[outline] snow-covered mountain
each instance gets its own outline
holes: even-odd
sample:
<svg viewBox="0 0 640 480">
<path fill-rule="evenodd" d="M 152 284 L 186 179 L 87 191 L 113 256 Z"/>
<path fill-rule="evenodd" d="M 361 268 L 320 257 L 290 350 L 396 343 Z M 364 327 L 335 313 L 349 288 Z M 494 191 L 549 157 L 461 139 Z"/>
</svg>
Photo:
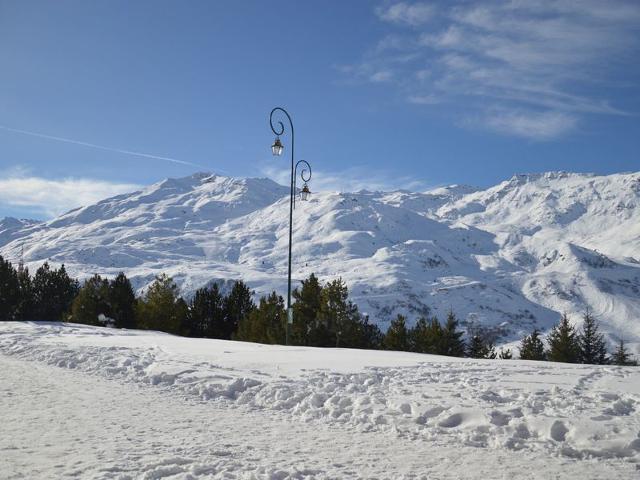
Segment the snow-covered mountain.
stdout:
<svg viewBox="0 0 640 480">
<path fill-rule="evenodd" d="M 340 276 L 348 283 L 354 301 L 384 328 L 395 313 L 407 313 L 411 321 L 424 314 L 443 316 L 452 308 L 468 326 L 484 325 L 509 340 L 537 327 L 545 329 L 557 320 L 558 312 L 579 313 L 590 307 L 612 339 L 622 337 L 633 343 L 640 341 L 640 172 L 603 176 L 562 173 L 519 175 L 486 190 L 457 185 L 424 192 L 396 192 L 315 193 L 308 202 L 298 202 L 294 217 L 294 277 L 297 281 L 315 272 L 323 281 Z M 138 192 L 115 197 L 69 212 L 46 223 L 3 221 L 0 225 L 0 255 L 17 262 L 23 250 L 24 262 L 33 269 L 45 260 L 65 264 L 73 274 L 83 277 L 93 274 L 113 275 L 122 270 L 132 277 L 138 288 L 144 288 L 161 271 L 173 276 L 186 295 L 208 282 L 242 278 L 260 294 L 274 289 L 286 293 L 288 225 L 288 189 L 267 179 L 236 179 L 201 173 L 186 178 L 165 180 Z"/>
<path fill-rule="evenodd" d="M 28 231 L 30 227 L 34 227 L 42 222 L 26 219 L 19 219 L 12 217 L 6 217 L 0 220 L 0 246 L 8 243 L 15 238 L 19 238 L 25 235 L 26 231 Z"/>
</svg>

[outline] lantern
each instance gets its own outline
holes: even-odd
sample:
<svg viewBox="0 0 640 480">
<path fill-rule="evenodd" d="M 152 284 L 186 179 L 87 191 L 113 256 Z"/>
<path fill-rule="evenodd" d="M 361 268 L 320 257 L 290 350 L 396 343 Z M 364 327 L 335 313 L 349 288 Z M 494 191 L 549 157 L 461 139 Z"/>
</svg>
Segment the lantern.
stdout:
<svg viewBox="0 0 640 480">
<path fill-rule="evenodd" d="M 279 136 L 277 136 L 272 146 L 271 145 L 272 152 L 274 156 L 279 156 L 282 154 L 284 147 L 281 142 Z"/>
<path fill-rule="evenodd" d="M 303 201 L 307 201 L 309 196 L 311 193 L 309 188 L 306 182 L 305 182 L 302 189 L 300 193 L 300 200 Z"/>
</svg>

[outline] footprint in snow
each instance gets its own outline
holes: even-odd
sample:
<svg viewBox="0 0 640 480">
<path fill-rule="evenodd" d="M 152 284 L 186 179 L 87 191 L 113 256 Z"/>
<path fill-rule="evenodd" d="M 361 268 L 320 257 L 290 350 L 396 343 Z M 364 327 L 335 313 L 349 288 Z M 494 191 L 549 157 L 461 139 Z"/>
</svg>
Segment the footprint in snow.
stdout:
<svg viewBox="0 0 640 480">
<path fill-rule="evenodd" d="M 502 412 L 498 411 L 492 411 L 490 414 L 491 418 L 490 423 L 497 426 L 503 426 L 508 425 L 511 420 L 511 416 Z"/>
<path fill-rule="evenodd" d="M 557 420 L 551 425 L 550 435 L 553 440 L 560 442 L 565 442 L 566 435 L 569 431 L 563 422 Z"/>
<path fill-rule="evenodd" d="M 462 415 L 458 413 L 454 414 L 453 414 L 439 422 L 438 426 L 446 428 L 454 428 L 458 426 L 462 423 L 463 419 Z"/>
<path fill-rule="evenodd" d="M 620 399 L 615 402 L 608 408 L 604 409 L 603 413 L 606 415 L 619 416 L 625 416 L 629 415 L 635 411 L 634 405 L 634 401 L 631 399 L 626 400 Z"/>
</svg>

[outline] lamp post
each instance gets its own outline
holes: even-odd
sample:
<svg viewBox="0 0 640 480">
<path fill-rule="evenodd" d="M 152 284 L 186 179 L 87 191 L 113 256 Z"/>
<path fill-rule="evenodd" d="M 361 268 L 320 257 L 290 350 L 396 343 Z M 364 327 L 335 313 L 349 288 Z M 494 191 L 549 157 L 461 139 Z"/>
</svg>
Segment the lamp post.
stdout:
<svg viewBox="0 0 640 480">
<path fill-rule="evenodd" d="M 301 160 L 295 163 L 294 150 L 294 129 L 292 120 L 289 114 L 284 108 L 276 107 L 271 111 L 269 120 L 272 132 L 277 136 L 271 148 L 274 156 L 281 156 L 284 150 L 280 137 L 285 131 L 285 126 L 281 121 L 277 121 L 275 127 L 273 122 L 274 113 L 280 112 L 286 116 L 288 120 L 291 132 L 291 176 L 289 220 L 289 238 L 288 261 L 287 311 L 287 318 L 285 344 L 289 345 L 290 330 L 293 323 L 293 312 L 291 304 L 291 281 L 292 259 L 292 233 L 293 211 L 295 207 L 296 187 L 296 179 L 299 164 L 303 164 L 304 168 L 301 170 L 300 175 L 304 185 L 300 193 L 300 200 L 306 201 L 311 193 L 307 184 L 311 177 L 311 168 L 308 162 Z"/>
</svg>

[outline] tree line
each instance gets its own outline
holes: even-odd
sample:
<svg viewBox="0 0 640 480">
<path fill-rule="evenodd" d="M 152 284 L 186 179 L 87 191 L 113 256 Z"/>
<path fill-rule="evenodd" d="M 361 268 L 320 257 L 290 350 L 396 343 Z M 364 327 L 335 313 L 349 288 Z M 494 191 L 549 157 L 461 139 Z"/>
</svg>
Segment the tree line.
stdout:
<svg viewBox="0 0 640 480">
<path fill-rule="evenodd" d="M 607 347 L 604 335 L 600 333 L 598 323 L 592 314 L 588 311 L 583 314 L 583 324 L 580 332 L 572 325 L 567 314 L 563 314 L 558 324 L 553 327 L 547 338 L 547 347 L 543 342 L 540 331 L 536 329 L 520 341 L 520 358 L 528 360 L 549 361 L 569 363 L 598 364 L 637 365 L 637 362 L 628 351 L 624 341 L 620 339 L 616 348 L 610 355 L 607 351 Z"/>
<path fill-rule="evenodd" d="M 45 263 L 31 276 L 27 268 L 15 268 L 0 256 L 0 321 L 42 319 L 121 328 L 134 328 L 158 330 L 183 336 L 237 340 L 281 345 L 285 342 L 287 314 L 283 298 L 274 291 L 254 302 L 253 293 L 243 281 L 236 281 L 225 295 L 217 284 L 198 289 L 188 301 L 181 297 L 174 281 L 166 275 L 159 275 L 151 285 L 138 297 L 124 272 L 109 280 L 96 274 L 82 284 L 68 275 L 63 264 L 58 270 Z M 290 330 L 290 344 L 304 346 L 397 350 L 459 357 L 512 359 L 512 353 L 508 348 L 497 351 L 488 335 L 480 330 L 467 334 L 467 340 L 454 313 L 450 310 L 444 323 L 436 317 L 418 319 L 413 327 L 407 327 L 406 317 L 398 314 L 384 334 L 348 297 L 348 288 L 341 278 L 323 284 L 313 273 L 293 291 L 293 323 Z M 546 348 L 538 330 L 523 338 L 520 347 L 520 358 L 575 363 L 636 365 L 622 340 L 612 355 L 607 355 L 606 344 L 594 317 L 588 311 L 584 317 L 582 332 L 577 333 L 565 314 L 549 334 Z"/>
</svg>

